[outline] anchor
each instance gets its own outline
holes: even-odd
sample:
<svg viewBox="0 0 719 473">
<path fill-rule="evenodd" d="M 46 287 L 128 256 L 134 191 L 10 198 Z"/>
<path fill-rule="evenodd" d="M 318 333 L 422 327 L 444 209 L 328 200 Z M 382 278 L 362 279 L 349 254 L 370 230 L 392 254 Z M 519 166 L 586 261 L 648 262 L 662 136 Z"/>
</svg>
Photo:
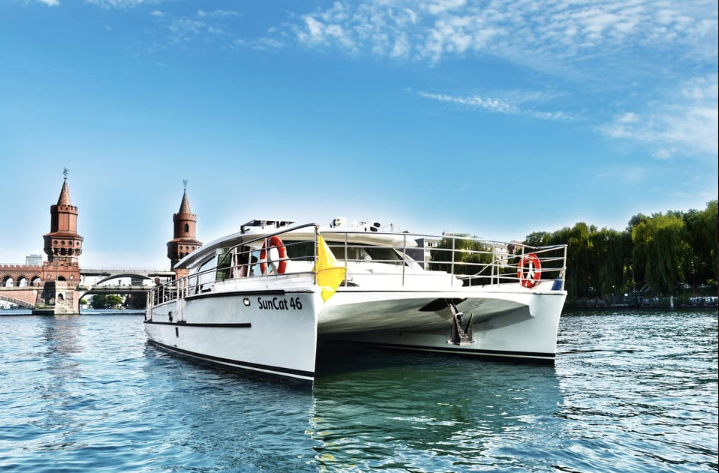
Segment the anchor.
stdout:
<svg viewBox="0 0 719 473">
<path fill-rule="evenodd" d="M 473 312 L 470 316 L 465 328 L 462 328 L 463 313 L 458 311 L 454 303 L 455 302 L 448 302 L 448 307 L 453 315 L 452 325 L 449 339 L 446 343 L 462 346 L 468 345 L 474 343 L 473 334 L 473 327 L 472 323 L 473 319 Z"/>
</svg>

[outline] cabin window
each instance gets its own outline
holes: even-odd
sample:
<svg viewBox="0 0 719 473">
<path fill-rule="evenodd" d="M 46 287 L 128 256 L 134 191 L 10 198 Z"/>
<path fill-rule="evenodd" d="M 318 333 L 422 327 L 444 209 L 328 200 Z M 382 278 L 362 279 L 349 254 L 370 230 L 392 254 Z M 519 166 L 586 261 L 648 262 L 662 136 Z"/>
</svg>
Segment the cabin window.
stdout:
<svg viewBox="0 0 719 473">
<path fill-rule="evenodd" d="M 312 261 L 315 254 L 315 247 L 313 241 L 286 241 L 284 242 L 288 258 L 292 258 L 292 260 L 299 260 Z"/>
<path fill-rule="evenodd" d="M 391 248 L 368 246 L 364 245 L 348 244 L 346 249 L 347 261 L 373 261 L 389 263 L 400 262 L 402 259 L 398 252 Z M 328 243 L 328 244 L 336 259 L 341 260 L 345 260 L 345 247 L 343 243 L 333 242 Z"/>
<path fill-rule="evenodd" d="M 371 259 L 384 262 L 394 262 L 401 261 L 402 259 L 395 249 L 389 248 L 367 247 L 362 249 L 369 255 Z"/>
<path fill-rule="evenodd" d="M 218 264 L 216 272 L 216 281 L 223 281 L 230 278 L 230 269 L 232 257 L 228 255 L 229 249 L 227 248 L 222 248 L 218 256 Z"/>
<path fill-rule="evenodd" d="M 200 266 L 199 271 L 198 270 L 199 275 L 198 279 L 199 287 L 200 292 L 211 289 L 213 283 L 215 278 L 215 273 L 211 270 L 214 268 L 216 259 L 213 256 Z"/>
</svg>

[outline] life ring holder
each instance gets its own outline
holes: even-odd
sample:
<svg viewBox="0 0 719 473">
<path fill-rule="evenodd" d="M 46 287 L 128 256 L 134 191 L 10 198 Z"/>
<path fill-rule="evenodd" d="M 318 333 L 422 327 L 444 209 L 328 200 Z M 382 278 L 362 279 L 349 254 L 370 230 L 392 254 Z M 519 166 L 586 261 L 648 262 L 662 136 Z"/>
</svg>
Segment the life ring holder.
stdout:
<svg viewBox="0 0 719 473">
<path fill-rule="evenodd" d="M 531 288 L 539 284 L 541 276 L 541 264 L 539 259 L 535 253 L 529 253 L 522 258 L 519 262 L 517 273 L 521 286 L 527 288 Z"/>
<path fill-rule="evenodd" d="M 278 236 L 273 236 L 269 238 L 269 247 L 266 239 L 260 252 L 259 262 L 261 274 L 266 274 L 267 266 L 267 253 L 268 249 L 277 248 L 280 260 L 276 266 L 276 274 L 285 274 L 287 263 L 286 259 L 287 255 L 286 247 L 282 241 Z"/>
</svg>

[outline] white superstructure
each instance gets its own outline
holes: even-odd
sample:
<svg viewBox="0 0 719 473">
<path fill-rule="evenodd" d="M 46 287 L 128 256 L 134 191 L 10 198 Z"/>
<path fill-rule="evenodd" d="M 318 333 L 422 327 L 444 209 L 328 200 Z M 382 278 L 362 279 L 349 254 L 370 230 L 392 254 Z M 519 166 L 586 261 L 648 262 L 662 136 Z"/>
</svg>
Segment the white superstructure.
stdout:
<svg viewBox="0 0 719 473">
<path fill-rule="evenodd" d="M 337 339 L 397 348 L 549 362 L 554 361 L 558 323 L 566 295 L 564 288 L 566 245 L 538 248 L 451 235 L 434 236 L 379 231 L 379 224 L 348 224 L 337 218 L 328 229 L 314 224 L 296 225 L 291 221 L 255 220 L 243 225 L 240 231 L 205 245 L 180 261 L 176 267 L 190 270 L 189 276 L 156 288 L 149 295 L 145 327 L 150 341 L 165 350 L 217 365 L 313 380 L 318 338 Z"/>
</svg>

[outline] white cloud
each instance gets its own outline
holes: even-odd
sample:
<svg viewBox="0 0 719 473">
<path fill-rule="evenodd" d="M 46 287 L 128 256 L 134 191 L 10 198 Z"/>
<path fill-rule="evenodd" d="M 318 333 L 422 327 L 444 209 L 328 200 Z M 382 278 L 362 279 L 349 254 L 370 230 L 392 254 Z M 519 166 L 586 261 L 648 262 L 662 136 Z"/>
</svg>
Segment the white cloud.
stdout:
<svg viewBox="0 0 719 473">
<path fill-rule="evenodd" d="M 676 149 L 672 148 L 673 149 L 663 148 L 662 148 L 653 153 L 653 155 L 655 158 L 663 160 L 668 159 L 672 156 L 672 154 L 676 152 Z"/>
<path fill-rule="evenodd" d="M 684 155 L 698 155 L 709 156 L 715 160 L 719 150 L 717 130 L 719 126 L 717 103 L 717 74 L 689 79 L 680 88 L 680 93 L 670 101 L 641 113 L 627 112 L 618 116 L 611 122 L 599 127 L 600 132 L 611 138 L 635 140 L 655 148 L 653 155 L 659 159 L 667 159 L 672 156 Z"/>
<path fill-rule="evenodd" d="M 160 0 L 85 0 L 85 2 L 93 4 L 104 7 L 119 8 L 133 7 L 138 5 L 145 4 L 152 4 L 159 3 Z"/>
<path fill-rule="evenodd" d="M 229 28 L 225 21 L 226 19 L 238 18 L 242 16 L 240 12 L 225 10 L 214 10 L 210 11 L 200 10 L 196 11 L 194 15 L 189 17 L 170 17 L 163 12 L 156 10 L 150 14 L 160 19 L 171 32 L 169 40 L 171 44 L 187 43 L 196 38 L 215 41 L 217 37 L 225 36 Z"/>
<path fill-rule="evenodd" d="M 188 18 L 177 18 L 172 21 L 168 28 L 172 33 L 171 42 L 175 43 L 187 41 L 192 37 L 204 33 L 206 29 L 206 23 L 202 21 Z"/>
<path fill-rule="evenodd" d="M 682 88 L 682 95 L 687 98 L 695 101 L 716 100 L 719 98 L 719 83 L 717 73 L 706 77 L 692 78 L 685 83 Z"/>
<path fill-rule="evenodd" d="M 198 10 L 197 13 L 198 16 L 204 18 L 223 18 L 236 17 L 240 17 L 243 15 L 236 11 L 220 10 L 206 11 L 202 10 Z"/>
<path fill-rule="evenodd" d="M 248 47 L 257 50 L 276 50 L 284 47 L 285 45 L 283 42 L 273 38 L 267 37 L 260 37 L 251 40 L 237 39 L 235 41 L 236 46 L 244 47 Z"/>
<path fill-rule="evenodd" d="M 631 112 L 627 112 L 618 117 L 617 118 L 617 123 L 624 124 L 635 123 L 639 120 L 635 113 Z"/>
<path fill-rule="evenodd" d="M 444 94 L 422 92 L 418 92 L 417 95 L 426 98 L 441 102 L 454 104 L 465 107 L 476 109 L 481 109 L 489 112 L 516 115 L 521 115 L 528 116 L 540 119 L 558 121 L 565 121 L 576 120 L 571 114 L 564 112 L 545 112 L 521 108 L 517 103 L 513 103 L 502 99 L 477 96 L 455 96 Z"/>
<path fill-rule="evenodd" d="M 60 4 L 59 0 L 36 0 L 39 2 L 45 4 L 49 6 L 59 6 Z"/>
<path fill-rule="evenodd" d="M 354 54 L 361 50 L 372 54 L 438 62 L 449 56 L 463 55 L 478 51 L 519 61 L 555 63 L 560 64 L 571 59 L 579 59 L 587 55 L 606 57 L 623 51 L 629 54 L 635 46 L 664 50 L 680 44 L 687 50 L 696 49 L 700 54 L 716 56 L 717 32 L 716 6 L 705 2 L 656 2 L 648 0 L 632 0 L 624 2 L 613 0 L 546 0 L 539 3 L 528 0 L 492 0 L 485 2 L 466 0 L 377 0 L 373 2 L 336 2 L 329 8 L 302 17 L 303 23 L 294 25 L 292 29 L 299 41 L 309 46 L 343 47 Z M 333 29 L 343 32 L 342 43 L 326 32 Z M 393 47 L 401 37 L 402 48 Z"/>
</svg>

